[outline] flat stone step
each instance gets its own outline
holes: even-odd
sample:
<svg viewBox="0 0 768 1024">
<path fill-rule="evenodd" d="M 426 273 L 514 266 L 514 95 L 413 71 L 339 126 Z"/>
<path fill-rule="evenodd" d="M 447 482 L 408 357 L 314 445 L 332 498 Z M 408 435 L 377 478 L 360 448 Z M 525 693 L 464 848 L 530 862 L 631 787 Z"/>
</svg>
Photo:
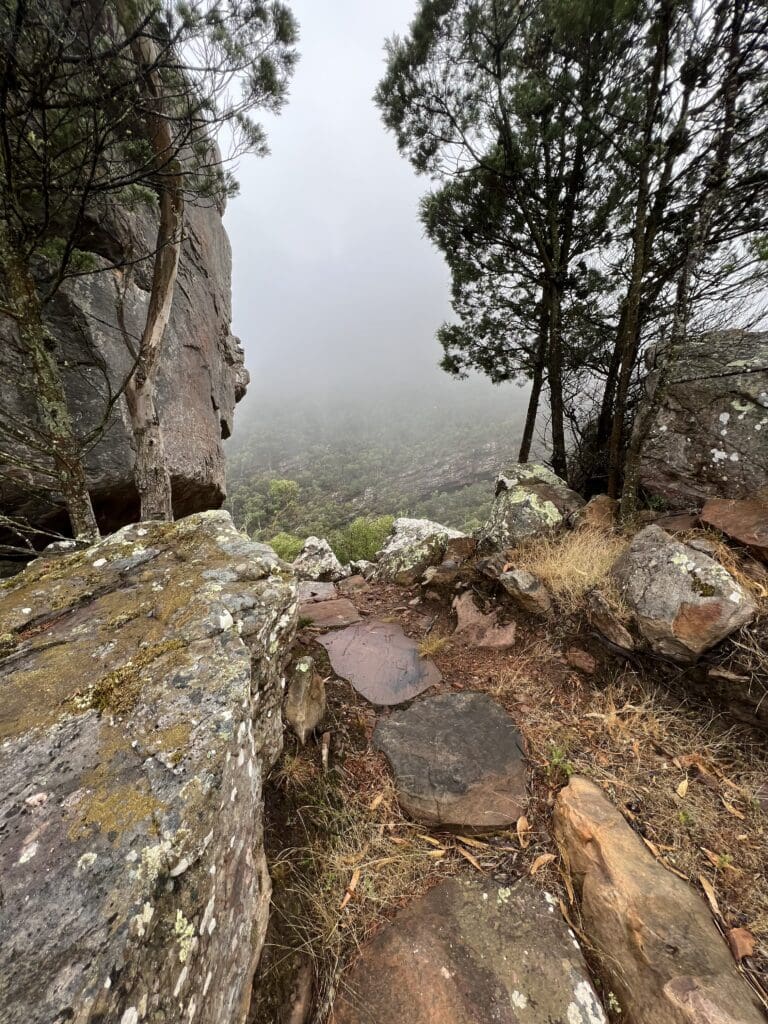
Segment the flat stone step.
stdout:
<svg viewBox="0 0 768 1024">
<path fill-rule="evenodd" d="M 375 705 L 396 705 L 411 699 L 442 680 L 441 674 L 433 662 L 420 656 L 417 643 L 405 635 L 400 625 L 374 620 L 367 620 L 318 638 L 318 642 L 326 648 L 334 671 L 349 682 L 365 698 Z"/>
<path fill-rule="evenodd" d="M 299 605 L 298 614 L 300 619 L 309 619 L 313 625 L 320 628 L 335 628 L 347 626 L 360 621 L 360 615 L 352 602 L 346 598 L 339 598 L 332 600 L 311 601 Z"/>
<path fill-rule="evenodd" d="M 433 889 L 422 899 L 405 908 L 367 946 L 343 982 L 332 1016 L 332 1024 L 493 1024 L 608 1024 L 588 974 L 580 947 L 563 920 L 554 897 L 543 894 L 525 880 L 508 889 L 491 882 L 450 878 Z"/>
<path fill-rule="evenodd" d="M 522 751 L 522 740 L 510 716 L 487 695 L 480 693 L 448 693 L 425 699 L 380 721 L 374 733 L 374 746 L 385 753 L 393 768 L 399 804 L 406 813 L 427 824 L 484 831 L 505 828 L 517 820 L 526 806 L 526 772 Z"/>
</svg>

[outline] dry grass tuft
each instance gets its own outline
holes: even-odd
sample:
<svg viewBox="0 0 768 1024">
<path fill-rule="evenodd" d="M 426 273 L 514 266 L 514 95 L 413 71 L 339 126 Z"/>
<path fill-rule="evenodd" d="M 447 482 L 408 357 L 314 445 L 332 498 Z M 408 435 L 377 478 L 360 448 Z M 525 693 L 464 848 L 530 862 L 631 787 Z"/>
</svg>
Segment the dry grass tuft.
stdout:
<svg viewBox="0 0 768 1024">
<path fill-rule="evenodd" d="M 615 602 L 618 596 L 612 593 L 609 571 L 616 560 L 628 546 L 628 541 L 618 534 L 593 528 L 571 531 L 557 536 L 536 538 L 518 548 L 511 557 L 514 567 L 532 572 L 542 579 L 557 600 L 561 608 L 569 614 L 578 611 L 588 590 L 597 587 Z"/>
<path fill-rule="evenodd" d="M 449 642 L 450 637 L 438 635 L 431 635 L 424 638 L 419 645 L 419 655 L 423 658 L 429 658 L 441 652 Z"/>
</svg>

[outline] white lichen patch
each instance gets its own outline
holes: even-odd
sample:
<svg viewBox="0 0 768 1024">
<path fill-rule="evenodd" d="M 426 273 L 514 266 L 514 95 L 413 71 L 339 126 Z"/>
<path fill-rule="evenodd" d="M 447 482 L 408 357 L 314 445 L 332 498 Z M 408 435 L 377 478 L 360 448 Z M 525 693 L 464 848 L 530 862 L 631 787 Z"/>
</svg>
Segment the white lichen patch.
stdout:
<svg viewBox="0 0 768 1024">
<path fill-rule="evenodd" d="M 517 1009 L 525 1009 L 528 1004 L 528 999 L 526 995 L 516 990 L 511 993 L 511 999 L 513 1006 Z"/>
<path fill-rule="evenodd" d="M 179 946 L 179 962 L 185 965 L 194 947 L 195 939 L 195 930 L 194 925 L 187 920 L 181 910 L 177 908 L 174 926 L 174 933 L 177 939 Z"/>
</svg>

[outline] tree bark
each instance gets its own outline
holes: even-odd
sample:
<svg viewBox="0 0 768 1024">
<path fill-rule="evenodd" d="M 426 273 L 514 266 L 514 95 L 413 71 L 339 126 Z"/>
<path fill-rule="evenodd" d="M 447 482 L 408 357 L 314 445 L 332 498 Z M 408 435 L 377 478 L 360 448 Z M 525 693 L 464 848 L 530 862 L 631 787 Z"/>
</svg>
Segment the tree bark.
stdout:
<svg viewBox="0 0 768 1024">
<path fill-rule="evenodd" d="M 567 479 L 567 453 L 565 437 L 562 362 L 561 299 L 557 286 L 551 284 L 548 289 L 549 313 L 549 336 L 547 370 L 550 398 L 552 445 L 552 465 L 554 473 L 563 479 Z"/>
<path fill-rule="evenodd" d="M 75 433 L 66 395 L 50 337 L 43 323 L 42 310 L 35 282 L 29 268 L 8 241 L 5 226 L 0 224 L 0 246 L 7 297 L 14 311 L 20 343 L 29 360 L 34 377 L 36 401 L 42 430 L 50 443 L 50 452 L 62 498 L 70 520 L 73 537 L 90 542 L 99 538 L 99 531 L 91 501 L 81 447 Z"/>
<path fill-rule="evenodd" d="M 541 312 L 539 324 L 539 332 L 533 370 L 531 392 L 527 409 L 526 419 L 518 456 L 518 461 L 524 464 L 528 461 L 535 428 L 546 363 L 549 320 L 549 310 L 542 294 Z"/>
</svg>

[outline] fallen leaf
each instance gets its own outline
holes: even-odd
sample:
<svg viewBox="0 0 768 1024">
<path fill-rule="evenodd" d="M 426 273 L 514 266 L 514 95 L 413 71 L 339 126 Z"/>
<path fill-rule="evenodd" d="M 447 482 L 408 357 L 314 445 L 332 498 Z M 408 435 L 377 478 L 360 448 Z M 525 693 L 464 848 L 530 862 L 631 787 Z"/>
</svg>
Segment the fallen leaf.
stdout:
<svg viewBox="0 0 768 1024">
<path fill-rule="evenodd" d="M 713 913 L 718 918 L 722 920 L 722 915 L 717 900 L 714 888 L 707 878 L 701 874 L 699 877 L 699 881 L 706 896 Z"/>
<path fill-rule="evenodd" d="M 490 844 L 461 835 L 457 835 L 457 839 L 466 845 L 478 849 L 488 849 Z"/>
<path fill-rule="evenodd" d="M 726 810 L 732 815 L 742 820 L 745 820 L 745 815 L 734 806 L 727 801 L 724 796 L 721 795 L 721 800 Z"/>
<path fill-rule="evenodd" d="M 457 845 L 456 850 L 479 872 L 484 873 L 482 867 L 479 862 L 468 850 L 464 849 L 461 845 Z"/>
<path fill-rule="evenodd" d="M 394 836 L 389 836 L 390 840 L 393 844 L 401 846 L 409 845 L 409 841 L 403 838 Z"/>
<path fill-rule="evenodd" d="M 381 804 L 384 798 L 384 792 L 378 794 L 371 802 L 369 806 L 369 810 L 374 811 Z"/>
<path fill-rule="evenodd" d="M 537 857 L 532 864 L 529 872 L 531 876 L 535 875 L 541 868 L 552 862 L 556 859 L 554 854 L 550 853 L 546 853 Z"/>
<path fill-rule="evenodd" d="M 730 862 L 728 855 L 718 854 L 704 847 L 700 847 L 702 851 L 715 868 L 719 870 L 728 870 L 737 874 L 741 871 Z"/>
<path fill-rule="evenodd" d="M 738 927 L 729 929 L 727 933 L 727 938 L 734 957 L 737 961 L 753 956 L 755 951 L 756 941 L 755 937 L 750 931 L 745 928 Z"/>
<path fill-rule="evenodd" d="M 426 856 L 433 858 L 438 859 L 442 858 L 448 851 L 444 848 L 438 849 L 433 849 L 426 852 Z"/>
<path fill-rule="evenodd" d="M 344 909 L 350 901 L 361 877 L 361 872 L 358 867 L 353 873 L 345 894 L 340 905 L 340 909 Z"/>
<path fill-rule="evenodd" d="M 677 787 L 676 791 L 678 796 L 682 799 L 687 795 L 689 784 L 688 778 L 686 776 L 680 783 Z"/>
<path fill-rule="evenodd" d="M 419 838 L 433 846 L 442 848 L 443 844 L 438 841 L 432 837 L 424 834 L 419 834 L 418 837 Z"/>
<path fill-rule="evenodd" d="M 523 815 L 517 820 L 516 827 L 517 835 L 520 845 L 523 849 L 527 848 L 530 842 L 530 837 L 531 828 L 529 823 L 527 817 Z"/>
</svg>

